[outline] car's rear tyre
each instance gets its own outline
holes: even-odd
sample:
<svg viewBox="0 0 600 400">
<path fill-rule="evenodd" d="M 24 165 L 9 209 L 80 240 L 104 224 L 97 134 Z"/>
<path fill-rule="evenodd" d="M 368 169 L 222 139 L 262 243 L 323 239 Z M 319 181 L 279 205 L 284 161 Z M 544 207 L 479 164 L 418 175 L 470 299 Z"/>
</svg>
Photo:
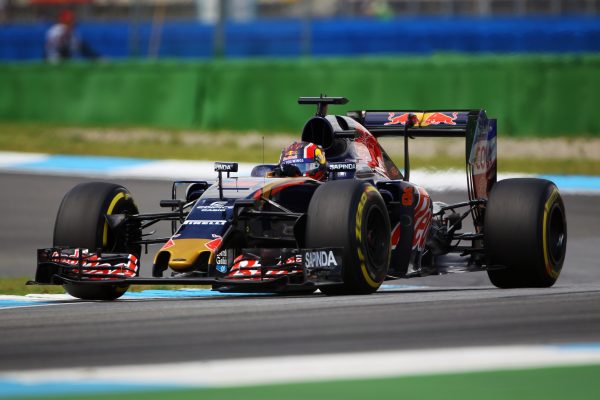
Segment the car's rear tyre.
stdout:
<svg viewBox="0 0 600 400">
<path fill-rule="evenodd" d="M 315 192 L 309 205 L 306 229 L 306 246 L 310 248 L 333 247 L 343 248 L 343 284 L 321 287 L 320 291 L 328 295 L 349 294 L 367 294 L 375 292 L 386 278 L 390 257 L 390 221 L 385 204 L 379 192 L 370 183 L 354 180 L 340 180 L 322 184 Z"/>
<path fill-rule="evenodd" d="M 499 288 L 537 287 L 550 287 L 555 283 L 561 271 L 565 257 L 567 241 L 567 228 L 564 204 L 557 188 L 551 181 L 532 178 L 516 178 L 497 182 L 492 189 L 486 208 L 484 227 L 484 241 L 489 267 L 488 274 L 492 283 Z"/>
<path fill-rule="evenodd" d="M 137 214 L 138 210 L 128 190 L 122 186 L 103 182 L 90 182 L 80 184 L 71 189 L 62 200 L 55 223 L 53 244 L 56 246 L 86 248 L 92 251 L 99 249 L 103 251 L 134 254 L 139 258 L 141 250 L 140 245 L 128 245 L 121 239 L 114 236 L 108 226 L 105 215 L 120 214 Z M 63 284 L 65 290 L 71 295 L 78 298 L 88 300 L 113 300 L 122 296 L 128 290 L 128 285 L 113 285 Z"/>
</svg>

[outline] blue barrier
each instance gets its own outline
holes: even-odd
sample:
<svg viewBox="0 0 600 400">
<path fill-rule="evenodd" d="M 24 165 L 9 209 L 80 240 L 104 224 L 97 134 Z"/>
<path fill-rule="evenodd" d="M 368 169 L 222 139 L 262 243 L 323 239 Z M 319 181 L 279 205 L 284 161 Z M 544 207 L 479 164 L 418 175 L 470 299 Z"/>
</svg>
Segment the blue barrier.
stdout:
<svg viewBox="0 0 600 400">
<path fill-rule="evenodd" d="M 558 53 L 571 52 L 600 52 L 600 17 L 567 16 L 562 17 L 477 18 L 400 18 L 384 21 L 365 19 L 314 20 L 311 25 L 311 54 L 316 56 L 394 54 L 426 54 L 436 52 L 486 52 L 509 53 L 538 52 Z M 226 28 L 226 55 L 230 57 L 247 57 L 262 56 L 293 57 L 302 55 L 302 22 L 297 20 L 259 20 L 248 23 L 227 23 Z M 126 22 L 82 23 L 78 29 L 84 39 L 102 55 L 111 58 L 142 57 L 147 56 L 152 27 L 149 22 L 140 23 L 136 29 Z M 205 58 L 213 55 L 213 40 L 214 30 L 212 26 L 190 21 L 165 23 L 161 31 L 159 57 L 178 58 Z M 43 58 L 45 33 L 50 24 L 38 24 L 0 25 L 0 60 L 37 60 Z"/>
</svg>

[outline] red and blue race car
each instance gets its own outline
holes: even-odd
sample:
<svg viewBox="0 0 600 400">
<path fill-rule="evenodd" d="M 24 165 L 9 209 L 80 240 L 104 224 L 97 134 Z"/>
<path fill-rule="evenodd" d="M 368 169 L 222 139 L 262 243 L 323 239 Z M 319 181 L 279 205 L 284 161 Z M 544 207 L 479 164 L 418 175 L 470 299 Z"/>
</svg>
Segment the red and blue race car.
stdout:
<svg viewBox="0 0 600 400">
<path fill-rule="evenodd" d="M 298 103 L 317 105 L 317 112 L 303 126 L 301 142 L 285 150 L 279 164 L 256 165 L 250 177 L 236 177 L 237 163 L 215 162 L 216 181 L 174 181 L 171 198 L 160 202 L 169 211 L 145 214 L 140 213 L 130 192 L 122 186 L 103 182 L 80 183 L 66 194 L 60 206 L 55 225 L 53 247 L 38 250 L 38 265 L 34 284 L 63 285 L 68 293 L 82 299 L 113 300 L 123 295 L 131 284 L 157 284 L 212 285 L 214 290 L 240 292 L 310 293 L 318 289 L 328 295 L 374 293 L 385 280 L 470 271 L 487 271 L 492 283 L 499 288 L 552 286 L 560 274 L 565 255 L 567 234 L 564 203 L 556 186 L 548 180 L 525 178 L 496 181 L 496 120 L 488 118 L 484 110 L 396 110 L 352 111 L 344 115 L 327 115 L 328 104 L 346 104 L 345 97 L 301 97 Z M 420 137 L 464 137 L 468 199 L 455 205 L 435 202 L 424 188 L 410 181 L 409 140 Z M 395 136 L 404 143 L 404 165 L 401 172 L 377 140 L 382 136 Z M 151 276 L 140 275 L 142 247 L 162 245 L 153 257 Z M 148 229 L 161 220 L 172 223 L 172 236 L 161 238 L 148 237 Z M 472 232 L 461 231 L 464 219 L 472 219 Z M 185 186 L 185 195 L 179 196 L 180 187 Z"/>
</svg>

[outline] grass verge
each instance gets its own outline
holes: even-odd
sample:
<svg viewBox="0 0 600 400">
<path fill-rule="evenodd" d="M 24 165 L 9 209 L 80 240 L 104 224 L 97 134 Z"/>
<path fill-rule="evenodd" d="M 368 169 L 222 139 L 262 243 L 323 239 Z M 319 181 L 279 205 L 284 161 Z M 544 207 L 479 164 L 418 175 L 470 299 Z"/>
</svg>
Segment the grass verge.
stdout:
<svg viewBox="0 0 600 400">
<path fill-rule="evenodd" d="M 0 150 L 8 151 L 37 152 L 56 154 L 99 155 L 156 159 L 213 160 L 217 157 L 223 160 L 235 160 L 241 162 L 260 162 L 263 153 L 262 136 L 257 133 L 238 134 L 227 132 L 212 134 L 184 131 L 160 131 L 131 128 L 124 129 L 104 128 L 79 128 L 32 124 L 0 123 Z M 281 149 L 291 137 L 277 135 L 265 138 L 265 160 L 278 160 Z"/>
<path fill-rule="evenodd" d="M 98 155 L 156 159 L 217 160 L 262 163 L 277 162 L 282 148 L 295 140 L 299 140 L 299 135 L 285 134 L 271 134 L 265 135 L 255 132 L 223 132 L 211 133 L 195 131 L 155 130 L 144 128 L 110 128 L 64 127 L 45 124 L 0 122 L 0 151 L 38 152 L 56 154 Z M 500 136 L 498 147 L 498 167 L 500 172 L 600 175 L 600 138 L 526 139 L 513 139 Z M 461 168 L 464 164 L 464 144 L 459 139 L 419 139 L 411 142 L 411 167 L 416 168 L 444 169 L 451 168 Z M 385 138 L 384 147 L 399 166 L 403 166 L 401 141 Z"/>
<path fill-rule="evenodd" d="M 533 399 L 556 400 L 584 400 L 596 398 L 600 385 L 597 379 L 600 369 L 599 365 L 586 365 L 512 370 L 482 371 L 448 374 L 439 374 L 370 379 L 323 381 L 222 388 L 160 389 L 122 393 L 113 392 L 93 394 L 81 394 L 43 397 L 54 399 L 105 400 L 103 399 L 126 398 L 130 400 L 150 400 L 169 399 L 176 400 L 199 399 L 224 400 L 285 400 L 330 399 L 359 400 L 370 398 L 381 400 L 411 399 L 428 400 L 444 399 L 449 400 L 529 400 Z M 40 397 L 18 397 L 22 399 L 38 398 Z"/>
</svg>

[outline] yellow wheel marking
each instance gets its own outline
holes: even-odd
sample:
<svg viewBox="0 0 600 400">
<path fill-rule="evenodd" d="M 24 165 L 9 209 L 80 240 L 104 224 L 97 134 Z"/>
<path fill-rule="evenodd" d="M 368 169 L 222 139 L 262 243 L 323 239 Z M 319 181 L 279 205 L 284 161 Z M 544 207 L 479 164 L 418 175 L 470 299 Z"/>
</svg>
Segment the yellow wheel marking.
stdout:
<svg viewBox="0 0 600 400">
<path fill-rule="evenodd" d="M 359 245 L 357 248 L 358 256 L 360 263 L 361 270 L 364 278 L 368 285 L 374 288 L 378 288 L 380 285 L 380 283 L 374 281 L 367 270 L 365 262 L 364 256 L 360 247 L 360 244 L 362 241 L 362 217 L 364 205 L 366 203 L 367 197 L 368 192 L 375 191 L 377 190 L 373 187 L 369 185 L 362 194 L 357 208 L 355 228 L 355 232 L 356 238 L 359 243 Z"/>
<path fill-rule="evenodd" d="M 106 215 L 112 215 L 112 214 L 117 203 L 122 199 L 127 199 L 128 195 L 124 193 L 120 192 L 113 198 L 110 204 L 106 213 Z M 108 243 L 108 224 L 105 220 L 103 234 L 103 239 L 102 243 L 103 247 L 106 247 Z"/>
<path fill-rule="evenodd" d="M 547 274 L 553 278 L 557 278 L 558 273 L 553 269 L 549 259 L 548 253 L 547 232 L 547 225 L 548 215 L 551 207 L 559 194 L 555 188 L 554 190 L 548 199 L 545 204 L 544 210 L 543 225 L 543 253 L 545 266 Z"/>
</svg>

